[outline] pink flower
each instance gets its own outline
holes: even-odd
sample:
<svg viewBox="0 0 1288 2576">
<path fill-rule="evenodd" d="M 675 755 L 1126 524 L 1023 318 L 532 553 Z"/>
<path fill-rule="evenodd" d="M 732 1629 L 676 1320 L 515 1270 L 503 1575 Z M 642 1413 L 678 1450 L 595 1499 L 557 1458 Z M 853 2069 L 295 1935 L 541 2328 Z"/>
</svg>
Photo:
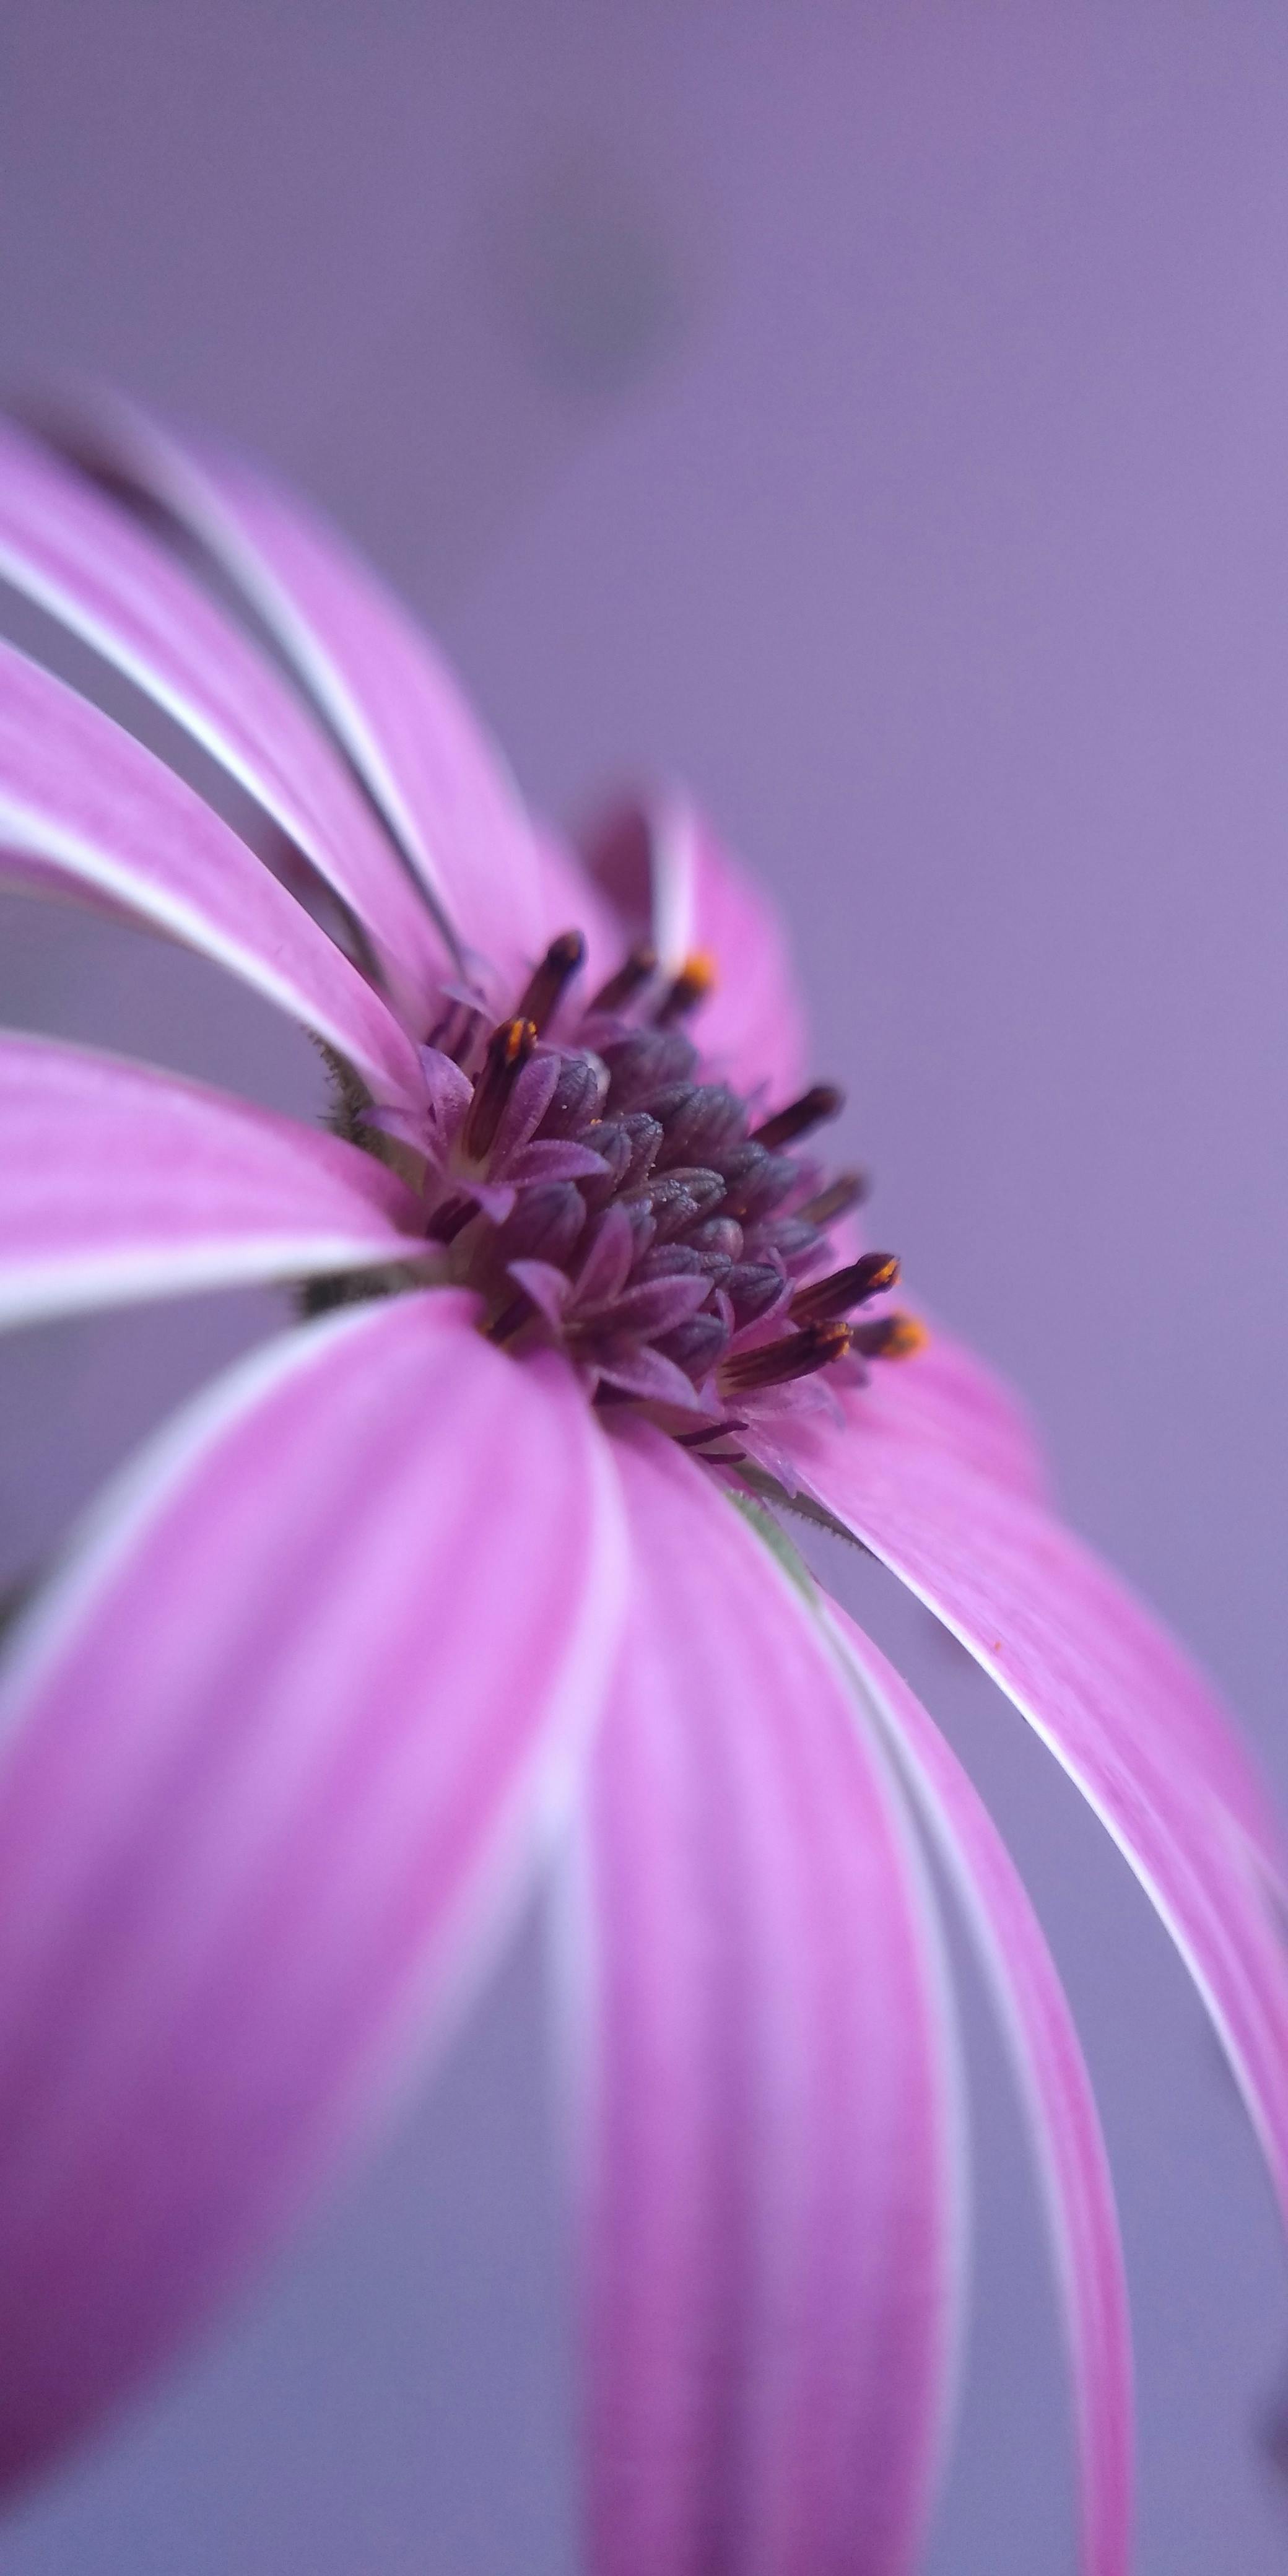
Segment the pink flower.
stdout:
<svg viewBox="0 0 1288 2576">
<path fill-rule="evenodd" d="M 1288 1980 L 1271 1910 L 1281 1854 L 1257 1781 L 1202 1681 L 1048 1508 L 1018 1408 L 965 1351 L 890 1314 L 894 1263 L 852 1233 L 857 1184 L 816 1159 L 834 1095 L 809 1083 L 784 951 L 760 900 L 680 799 L 613 818 L 584 865 L 532 827 L 424 640 L 331 535 L 256 475 L 110 408 L 49 446 L 0 432 L 0 569 L 161 701 L 258 801 L 289 847 L 289 886 L 135 741 L 11 649 L 0 658 L 0 836 L 9 877 L 150 924 L 213 957 L 314 1032 L 335 1071 L 335 1133 L 323 1134 L 152 1069 L 25 1035 L 0 1044 L 0 1304 L 8 1321 L 235 1280 L 308 1280 L 311 1315 L 220 1381 L 129 1468 L 12 1636 L 0 1770 L 0 2455 L 17 2476 L 66 2443 L 175 2348 L 252 2269 L 468 2001 L 516 1897 L 543 1870 L 560 1888 L 579 2193 L 587 2513 L 595 2576 L 892 2576 L 915 2565 L 944 2430 L 960 2273 L 953 2030 L 918 1835 L 927 1827 L 955 1879 L 999 1998 L 1046 2186 L 1074 2382 L 1085 2569 L 1109 2576 L 1129 2561 L 1131 2382 L 1121 2262 L 1104 2150 L 1071 2019 L 1027 1898 L 972 1788 L 904 1682 L 803 1572 L 774 1514 L 789 1499 L 847 1529 L 927 1602 L 1050 1744 L 1137 1870 L 1194 1974 L 1288 2201 Z"/>
</svg>

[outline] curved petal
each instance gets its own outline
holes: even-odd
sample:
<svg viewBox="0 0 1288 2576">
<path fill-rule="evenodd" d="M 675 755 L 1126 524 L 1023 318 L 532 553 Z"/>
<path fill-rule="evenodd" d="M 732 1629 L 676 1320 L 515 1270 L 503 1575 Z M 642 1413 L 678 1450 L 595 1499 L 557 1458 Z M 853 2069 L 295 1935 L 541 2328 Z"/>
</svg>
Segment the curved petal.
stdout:
<svg viewBox="0 0 1288 2576">
<path fill-rule="evenodd" d="M 279 824 L 368 932 L 381 953 L 424 992 L 450 968 L 447 951 L 407 871 L 332 744 L 269 662 L 174 559 L 82 478 L 70 472 L 11 424 L 0 421 L 0 573 L 121 669 L 194 736 Z"/>
<path fill-rule="evenodd" d="M 760 1540 L 694 1464 L 655 1436 L 620 1445 L 635 1574 L 621 1660 L 592 1764 L 567 1926 L 577 2012 L 591 2561 L 596 2576 L 800 2576 L 892 2576 L 915 2565 L 938 2453 L 957 2283 L 953 2097 L 936 1947 L 905 1821 L 818 1623 Z"/>
<path fill-rule="evenodd" d="M 1038 1503 L 1047 1500 L 1050 1478 L 1031 1417 L 1016 1391 L 965 1345 L 932 1322 L 929 1341 L 911 1362 L 874 1366 L 864 1387 L 838 1390 L 834 1432 L 822 1413 L 774 1421 L 775 1440 L 788 1456 L 795 1455 L 797 1420 L 806 1431 L 808 1444 L 801 1465 L 817 1465 L 819 1446 L 834 1438 L 843 1452 L 874 1433 L 894 1441 L 937 1447 L 966 1467 Z M 925 1311 L 901 1289 L 870 1307 L 874 1316 L 886 1305 Z"/>
<path fill-rule="evenodd" d="M 1042 1929 L 1009 1854 L 976 1790 L 943 1737 L 902 1679 L 851 1619 L 833 1605 L 830 1619 L 880 1720 L 962 1903 L 963 1913 L 993 1992 L 1028 2114 L 1045 2195 L 1068 2348 L 1078 2432 L 1083 2576 L 1127 2576 L 1131 2563 L 1133 2452 L 1133 2374 L 1125 2274 L 1107 2155 L 1077 2031 Z"/>
<path fill-rule="evenodd" d="M 572 995 L 574 1002 L 589 1000 L 622 964 L 627 944 L 622 922 L 573 851 L 547 829 L 538 827 L 536 835 L 536 864 L 538 880 L 542 947 L 567 929 L 580 929 L 586 941 L 585 963 Z"/>
<path fill-rule="evenodd" d="M 1232 2060 L 1288 2217 L 1288 1953 L 1271 1911 L 1265 1873 L 1281 1874 L 1279 1835 L 1254 1769 L 1220 1707 L 1176 1647 L 1086 1548 L 1023 1497 L 974 1474 L 947 1453 L 870 1429 L 847 1443 L 820 1444 L 811 1459 L 808 1432 L 793 1444 L 810 1491 L 942 1618 L 1043 1737 L 1115 1837 L 1177 1943 Z"/>
<path fill-rule="evenodd" d="M 404 1261 L 424 1252 L 423 1219 L 413 1194 L 382 1164 L 339 1139 L 142 1065 L 38 1037 L 0 1033 L 0 1326 L 131 1299 L 254 1280 L 274 1280 Z"/>
<path fill-rule="evenodd" d="M 11 873 L 24 887 L 79 893 L 165 932 L 226 967 L 347 1057 L 381 1099 L 418 1099 L 424 1089 L 415 1050 L 379 996 L 237 836 L 169 769 L 97 710 L 7 644 L 0 644 L 0 878 Z"/>
<path fill-rule="evenodd" d="M 1048 1470 L 1031 1417 L 1015 1389 L 964 1344 L 932 1322 L 929 1342 L 912 1363 L 874 1369 L 868 1386 L 847 1401 L 860 1438 L 866 1421 L 878 1420 L 901 1438 L 930 1441 L 961 1459 L 963 1464 L 1038 1502 L 1046 1500 L 1049 1489 Z"/>
<path fill-rule="evenodd" d="M 601 1697 L 621 1600 L 620 1514 L 606 1449 L 566 1371 L 514 1364 L 470 1329 L 471 1300 L 410 1295 L 293 1333 L 221 1382 L 133 1467 L 19 1637 L 4 1695 L 0 1785 L 0 2296 L 5 2320 L 0 2467 L 16 2475 L 69 2438 L 175 2346 L 267 2249 L 460 2002 L 497 1927 Z"/>
<path fill-rule="evenodd" d="M 800 1093 L 807 1077 L 809 1058 L 804 1012 L 782 929 L 771 901 L 719 842 L 688 797 L 676 791 L 649 801 L 626 800 L 598 822 L 585 841 L 586 864 L 614 905 L 629 937 L 649 931 L 664 973 L 674 975 L 693 952 L 709 953 L 715 969 L 715 985 L 692 1026 L 712 1071 L 749 1095 L 778 1106 Z"/>
<path fill-rule="evenodd" d="M 105 471 L 163 509 L 206 549 L 268 628 L 340 742 L 428 894 L 447 938 L 495 968 L 509 983 L 522 978 L 544 945 L 533 831 L 495 748 L 482 734 L 446 666 L 401 603 L 323 520 L 239 457 L 174 436 L 131 406 L 103 401 L 83 423 L 53 432 L 94 470 Z"/>
</svg>

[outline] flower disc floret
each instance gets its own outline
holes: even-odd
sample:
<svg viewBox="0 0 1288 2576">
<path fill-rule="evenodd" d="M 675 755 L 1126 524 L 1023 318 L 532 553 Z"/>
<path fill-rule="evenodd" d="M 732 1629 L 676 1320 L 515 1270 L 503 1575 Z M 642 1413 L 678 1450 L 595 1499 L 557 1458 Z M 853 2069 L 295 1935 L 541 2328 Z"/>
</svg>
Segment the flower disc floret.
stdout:
<svg viewBox="0 0 1288 2576">
<path fill-rule="evenodd" d="M 455 993 L 422 1056 L 426 1094 L 423 1114 L 362 1109 L 349 1128 L 356 1140 L 410 1157 L 423 1197 L 432 1276 L 478 1294 L 482 1331 L 517 1357 L 553 1343 L 569 1356 L 594 1404 L 644 1406 L 656 1422 L 689 1435 L 703 1422 L 727 1464 L 730 1406 L 764 1405 L 820 1400 L 823 1381 L 863 1382 L 865 1359 L 911 1356 L 923 1337 L 911 1319 L 886 1315 L 862 1328 L 845 1319 L 896 1283 L 898 1260 L 883 1252 L 839 1263 L 831 1229 L 860 1195 L 856 1180 L 832 1181 L 797 1149 L 844 1106 L 837 1088 L 821 1083 L 767 1115 L 707 1069 L 687 1024 L 715 986 L 715 964 L 703 955 L 663 980 L 649 950 L 634 949 L 585 1008 L 575 998 L 586 943 L 575 929 L 551 941 L 507 1018 L 494 1023 Z M 367 1280 L 365 1293 L 404 1281 Z"/>
<path fill-rule="evenodd" d="M 1055 1520 L 1023 1407 L 948 1333 L 906 1371 L 923 1329 L 885 1304 L 899 1265 L 851 1239 L 864 1179 L 813 1158 L 840 1094 L 803 1081 L 804 1016 L 769 908 L 682 794 L 627 801 L 572 850 L 525 814 L 429 643 L 321 523 L 253 468 L 109 405 L 66 430 L 70 463 L 0 423 L 0 559 L 6 576 L 179 720 L 272 821 L 281 878 L 156 755 L 23 655 L 0 643 L 0 874 L 180 938 L 314 1036 L 336 1080 L 331 1135 L 156 1068 L 20 1031 L 0 1032 L 0 1320 L 14 1325 L 162 1294 L 308 1279 L 303 1304 L 355 1310 L 297 1323 L 217 1382 L 137 1458 L 12 1630 L 0 1699 L 0 2255 L 6 2329 L 0 2477 L 27 2475 L 166 2360 L 213 2312 L 456 2021 L 539 1868 L 558 1869 L 575 2196 L 586 2565 L 600 2576 L 718 2565 L 732 2576 L 918 2564 L 961 2324 L 955 2045 L 918 1823 L 931 1834 L 997 1996 L 1040 2164 L 1072 2369 L 1084 2576 L 1124 2576 L 1131 2559 L 1131 2371 L 1125 2284 L 1108 2166 L 1073 2022 L 1032 1906 L 967 1777 L 908 1687 L 794 1553 L 775 1504 L 849 1535 L 926 1606 L 1045 1740 L 1131 1862 L 1196 1979 L 1288 2205 L 1288 1985 L 1281 1937 L 1284 1842 L 1259 1780 L 1203 1680 L 1087 1548 Z"/>
</svg>

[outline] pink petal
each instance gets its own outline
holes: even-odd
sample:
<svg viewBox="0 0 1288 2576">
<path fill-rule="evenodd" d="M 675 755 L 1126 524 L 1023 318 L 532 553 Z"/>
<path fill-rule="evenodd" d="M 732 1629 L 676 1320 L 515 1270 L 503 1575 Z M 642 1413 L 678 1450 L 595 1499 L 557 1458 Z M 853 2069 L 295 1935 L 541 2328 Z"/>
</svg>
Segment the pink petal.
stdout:
<svg viewBox="0 0 1288 2576">
<path fill-rule="evenodd" d="M 1281 1871 L 1279 1835 L 1254 1768 L 1217 1701 L 1176 1647 L 1084 1546 L 1025 1498 L 973 1473 L 948 1453 L 869 1426 L 846 1443 L 811 1441 L 808 1428 L 793 1433 L 793 1449 L 809 1490 L 936 1612 L 1034 1725 L 1112 1832 L 1177 1943 L 1231 2058 L 1288 2216 L 1288 1957 L 1269 1907 L 1265 1873 Z"/>
<path fill-rule="evenodd" d="M 956 1888 L 994 1997 L 1024 2098 L 1045 2193 L 1068 2346 L 1078 2429 L 1083 2576 L 1126 2576 L 1131 2563 L 1133 2388 L 1127 2291 L 1111 2179 L 1096 2107 L 1073 2019 L 1039 1922 L 999 1833 L 951 1749 L 905 1683 L 851 1620 L 834 1607 L 831 1619 L 888 1736 Z"/>
<path fill-rule="evenodd" d="M 270 814 L 364 925 L 380 949 L 427 992 L 450 962 L 424 903 L 339 755 L 274 668 L 170 555 L 139 532 L 133 522 L 11 425 L 0 422 L 0 572 L 119 667 L 195 736 Z"/>
<path fill-rule="evenodd" d="M 6 2365 L 0 2379 L 0 2462 L 14 2475 L 78 2432 L 178 2344 L 265 2253 L 440 2032 L 478 1973 L 602 1692 L 621 1602 L 620 1512 L 605 1447 L 568 1373 L 553 1361 L 517 1367 L 470 1329 L 471 1300 L 446 1293 L 398 1298 L 288 1335 L 209 1391 L 131 1470 L 21 1634 L 5 1697 L 0 1802 L 0 2253 Z"/>
<path fill-rule="evenodd" d="M 591 2567 L 602 2576 L 895 2576 L 916 2563 L 938 2451 L 956 2278 L 953 2112 L 936 1950 L 903 1818 L 819 1628 L 770 1554 L 701 1471 L 654 1435 L 619 1444 L 636 1571 L 621 1662 L 593 1762 L 567 1924 L 580 2092 Z"/>
<path fill-rule="evenodd" d="M 180 440 L 130 406 L 104 403 L 67 442 L 92 465 L 106 468 L 163 508 L 208 551 L 268 628 L 323 713 L 429 895 L 447 936 L 491 965 L 509 985 L 522 978 L 548 940 L 533 830 L 494 748 L 481 732 L 447 669 L 402 604 L 324 521 L 243 460 L 206 445 Z"/>
<path fill-rule="evenodd" d="M 970 1349 L 932 1321 L 928 1345 L 911 1362 L 874 1367 L 867 1387 L 841 1401 L 859 1436 L 867 1422 L 888 1426 L 893 1435 L 940 1445 L 967 1466 L 1040 1503 L 1048 1498 L 1049 1474 L 1034 1425 L 1018 1393 Z M 890 1302 L 904 1308 L 910 1301 L 896 1290 Z"/>
<path fill-rule="evenodd" d="M 1033 1424 L 1020 1396 L 975 1353 L 933 1323 L 928 1344 L 911 1362 L 875 1364 L 862 1388 L 834 1387 L 840 1412 L 835 1435 L 844 1450 L 875 1432 L 893 1439 L 939 1447 L 963 1465 L 1040 1503 L 1048 1497 L 1049 1477 Z M 868 1311 L 875 1313 L 885 1306 L 924 1311 L 900 1289 Z M 809 1461 L 818 1461 L 817 1441 L 827 1436 L 827 1425 L 811 1417 Z M 776 1422 L 775 1429 L 790 1449 L 792 1437 L 789 1427 Z"/>
<path fill-rule="evenodd" d="M 166 932 L 226 967 L 342 1053 L 380 1096 L 419 1098 L 424 1088 L 415 1051 L 380 998 L 245 845 L 177 776 L 107 718 L 8 645 L 0 644 L 0 872 L 34 888 L 82 894 Z"/>
<path fill-rule="evenodd" d="M 410 1192 L 386 1167 L 337 1138 L 140 1065 L 40 1038 L 0 1035 L 0 1325 L 117 1301 L 249 1280 L 275 1279 L 407 1260 L 425 1252 L 423 1216 Z"/>
<path fill-rule="evenodd" d="M 537 952 L 563 931 L 580 928 L 587 946 L 582 972 L 570 998 L 575 1006 L 588 1000 L 622 963 L 626 944 L 620 920 L 574 852 L 540 824 L 534 825 L 534 843 L 542 930 Z"/>
<path fill-rule="evenodd" d="M 738 1089 L 778 1107 L 803 1089 L 809 1061 L 803 1009 L 783 933 L 770 900 L 721 845 L 690 801 L 678 792 L 646 804 L 624 804 L 605 817 L 587 839 L 587 864 L 619 911 L 627 937 L 649 929 L 664 973 L 674 975 L 693 952 L 709 952 L 716 970 L 716 987 L 692 1023 L 710 1070 Z"/>
</svg>

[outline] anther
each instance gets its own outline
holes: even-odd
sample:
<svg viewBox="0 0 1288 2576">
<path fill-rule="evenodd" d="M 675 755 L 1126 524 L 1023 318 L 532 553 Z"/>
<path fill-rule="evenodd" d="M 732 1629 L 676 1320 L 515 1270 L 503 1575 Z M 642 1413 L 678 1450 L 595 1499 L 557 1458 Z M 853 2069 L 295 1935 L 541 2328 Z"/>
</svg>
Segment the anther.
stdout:
<svg viewBox="0 0 1288 2576">
<path fill-rule="evenodd" d="M 739 1396 L 802 1378 L 843 1356 L 851 1346 L 851 1328 L 839 1320 L 817 1323 L 735 1355 L 723 1363 L 718 1374 L 722 1391 Z"/>
<path fill-rule="evenodd" d="M 459 996 L 448 993 L 445 1008 L 426 1033 L 425 1045 L 435 1051 L 446 1055 L 459 1065 L 464 1065 L 470 1056 L 485 1022 L 486 1015 L 481 1008 Z"/>
<path fill-rule="evenodd" d="M 751 1131 L 753 1140 L 771 1150 L 783 1148 L 836 1116 L 844 1106 L 844 1094 L 834 1085 L 820 1084 L 813 1087 L 798 1099 L 771 1116 Z"/>
<path fill-rule="evenodd" d="M 594 996 L 589 1006 L 590 1014 L 611 1014 L 622 1010 L 654 975 L 657 967 L 656 951 L 645 942 L 633 947 L 621 967 L 605 983 Z"/>
<path fill-rule="evenodd" d="M 862 1203 L 869 1194 L 870 1182 L 867 1175 L 860 1172 L 851 1172 L 840 1175 L 812 1200 L 794 1211 L 797 1218 L 819 1228 L 824 1228 Z"/>
<path fill-rule="evenodd" d="M 897 1256 L 876 1252 L 866 1255 L 847 1267 L 800 1288 L 793 1297 L 789 1310 L 792 1321 L 801 1324 L 842 1315 L 893 1286 L 900 1274 Z"/>
<path fill-rule="evenodd" d="M 851 1329 L 852 1347 L 865 1358 L 902 1360 L 913 1357 L 925 1348 L 930 1338 L 926 1327 L 917 1319 L 906 1314 L 892 1314 Z"/>
<path fill-rule="evenodd" d="M 443 1204 L 430 1218 L 427 1230 L 433 1240 L 444 1245 L 452 1243 L 478 1212 L 476 1203 L 468 1196 L 458 1196 Z"/>
<path fill-rule="evenodd" d="M 581 932 L 574 929 L 559 935 L 551 944 L 532 974 L 518 1005 L 517 1016 L 533 1021 L 539 1033 L 546 1027 L 567 987 L 584 962 L 586 942 Z"/>
<path fill-rule="evenodd" d="M 532 1299 L 521 1289 L 504 1307 L 487 1329 L 489 1339 L 498 1344 L 504 1344 L 533 1319 L 536 1311 Z"/>
<path fill-rule="evenodd" d="M 708 952 L 698 951 L 687 958 L 680 973 L 672 983 L 653 1016 L 657 1026 L 664 1027 L 687 1015 L 709 996 L 717 981 L 714 961 Z"/>
<path fill-rule="evenodd" d="M 463 1141 L 467 1153 L 475 1162 L 482 1161 L 493 1144 L 505 1105 L 517 1076 L 531 1056 L 539 1033 L 532 1018 L 517 1016 L 493 1029 L 467 1116 Z"/>
</svg>

